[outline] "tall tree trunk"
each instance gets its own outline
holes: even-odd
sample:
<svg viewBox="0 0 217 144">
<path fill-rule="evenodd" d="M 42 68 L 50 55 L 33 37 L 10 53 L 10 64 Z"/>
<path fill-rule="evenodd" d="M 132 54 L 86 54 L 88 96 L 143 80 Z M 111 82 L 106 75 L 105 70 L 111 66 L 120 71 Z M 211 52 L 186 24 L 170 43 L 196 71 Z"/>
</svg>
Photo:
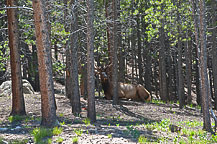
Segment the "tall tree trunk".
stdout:
<svg viewBox="0 0 217 144">
<path fill-rule="evenodd" d="M 167 87 L 166 69 L 166 65 L 165 58 L 166 58 L 165 51 L 165 39 L 164 26 L 163 27 L 164 23 L 162 19 L 162 27 L 160 29 L 160 45 L 159 60 L 159 75 L 160 91 L 160 96 L 163 101 L 167 101 L 168 92 Z"/>
<path fill-rule="evenodd" d="M 170 101 L 174 101 L 172 97 L 173 97 L 174 93 L 173 92 L 173 68 L 172 59 L 171 52 L 169 49 L 167 60 L 168 68 L 167 69 L 168 77 L 167 81 L 168 79 L 168 100 Z"/>
<path fill-rule="evenodd" d="M 38 63 L 37 50 L 36 45 L 32 45 L 32 60 L 33 61 L 29 62 L 29 67 L 33 68 L 32 69 L 32 71 L 29 71 L 29 75 L 28 79 L 31 79 L 32 82 L 32 78 L 29 77 L 33 76 L 34 80 L 34 87 L 35 91 L 40 91 L 40 83 L 39 78 Z"/>
<path fill-rule="evenodd" d="M 178 9 L 177 10 L 177 22 L 178 28 L 177 26 L 179 35 L 178 38 L 178 90 L 179 104 L 179 108 L 182 109 L 185 103 L 184 87 L 183 77 L 182 58 L 182 44 L 181 29 L 181 20 L 180 15 Z M 177 8 L 180 8 L 180 1 L 178 1 L 177 4 Z"/>
<path fill-rule="evenodd" d="M 112 0 L 112 4 L 113 14 L 112 13 L 113 18 L 112 33 L 112 55 L 113 59 L 112 70 L 112 77 L 113 93 L 113 103 L 115 106 L 118 102 L 118 70 L 117 72 L 118 68 L 118 64 L 117 60 L 118 62 L 117 53 L 117 21 L 116 23 L 117 17 L 117 0 Z"/>
<path fill-rule="evenodd" d="M 180 105 L 179 103 L 179 108 L 182 109 L 184 105 L 184 85 L 183 80 L 182 65 L 182 52 L 181 41 L 181 37 L 179 37 L 178 44 L 178 93 L 179 101 Z"/>
<path fill-rule="evenodd" d="M 107 27 L 106 25 L 107 35 L 107 42 L 108 52 L 109 62 L 112 63 L 113 63 L 111 45 L 112 42 L 111 37 L 112 33 L 111 35 L 112 32 L 111 27 L 112 29 L 111 17 L 112 9 L 111 0 L 107 0 L 106 2 L 105 0 L 105 15 L 106 19 L 107 23 L 106 21 Z M 111 75 L 109 75 L 110 77 L 111 79 Z"/>
<path fill-rule="evenodd" d="M 150 55 L 151 51 L 151 43 L 146 42 L 145 46 L 146 45 L 144 49 L 144 53 L 147 53 L 143 55 L 147 56 L 146 57 L 145 62 L 145 86 L 148 91 L 151 92 L 151 80 L 152 76 L 151 75 L 152 71 L 151 64 L 151 53 Z M 141 65 L 140 63 L 139 65 Z M 143 72 L 142 70 L 141 72 Z"/>
<path fill-rule="evenodd" d="M 154 75 L 153 73 L 154 77 L 153 75 L 154 79 L 155 91 L 155 97 L 156 95 L 157 99 L 160 99 L 159 94 L 159 89 L 160 85 L 159 87 L 160 83 L 159 85 L 160 82 L 158 83 L 157 77 L 158 78 L 160 79 L 159 75 L 160 71 L 159 73 L 160 69 L 158 72 L 158 62 L 160 62 L 156 60 L 154 63 L 155 63 L 154 66 L 153 70 L 154 68 Z"/>
<path fill-rule="evenodd" d="M 213 28 L 212 33 L 212 61 L 213 77 L 214 92 L 215 102 L 215 109 L 217 109 L 217 47 L 216 42 L 217 44 L 216 40 L 217 42 L 216 36 L 217 36 L 216 32 L 217 34 L 217 27 L 216 23 L 217 19 L 217 14 L 216 16 L 217 7 L 216 9 L 217 5 L 216 2 L 213 0 L 211 1 L 211 5 L 212 11 L 211 10 L 212 18 L 212 30 Z"/>
<path fill-rule="evenodd" d="M 130 53 L 130 64 L 132 69 L 131 74 L 131 83 L 134 83 L 135 79 L 135 75 L 136 71 L 135 73 L 136 67 L 135 69 L 136 65 L 135 58 L 136 54 L 136 50 L 135 43 L 136 45 L 135 34 L 134 36 L 135 32 L 135 30 L 136 29 L 132 28 L 133 29 L 130 37 L 130 45 L 129 43 L 130 48 L 129 46 L 130 50 L 129 49 Z"/>
<path fill-rule="evenodd" d="M 52 127 L 56 125 L 57 123 L 55 102 L 54 91 L 52 68 L 51 55 L 51 46 L 49 34 L 47 26 L 47 21 L 45 5 L 45 1 L 43 0 L 33 0 L 33 5 L 34 19 L 35 25 L 36 41 L 38 57 L 39 70 L 40 86 L 41 98 L 41 102 L 42 120 L 41 125 L 48 127 Z"/>
<path fill-rule="evenodd" d="M 152 83 L 151 85 L 152 79 L 152 66 L 151 68 L 152 62 L 152 58 L 151 54 L 153 45 L 152 44 L 152 43 L 147 42 L 147 38 L 146 40 L 147 34 L 145 34 L 147 26 L 147 24 L 144 19 L 141 20 L 142 24 L 142 33 L 143 33 L 145 38 L 143 38 L 143 44 L 140 45 L 143 45 L 143 49 L 141 51 L 143 54 L 142 58 L 141 58 L 143 62 L 141 63 L 145 63 L 143 65 L 140 63 L 139 65 L 143 66 L 142 71 L 141 69 L 142 83 L 146 83 L 145 84 L 146 89 L 150 92 L 152 91 Z M 158 74 L 156 73 L 158 72 L 154 70 L 153 77 L 155 77 L 155 79 L 153 79 L 153 82 L 155 85 L 156 90 L 158 90 L 157 85 L 158 85 L 157 83 L 157 79 L 154 75 Z M 157 91 L 155 93 L 157 98 L 158 98 Z M 138 57 L 138 61 L 141 61 L 139 60 L 140 58 Z M 153 69 L 157 68 L 155 67 L 155 65 Z"/>
<path fill-rule="evenodd" d="M 71 88 L 72 84 L 70 69 L 71 65 L 71 58 L 69 41 L 70 40 L 66 41 L 66 46 L 65 44 L 66 52 L 65 50 L 66 60 L 66 64 L 65 79 L 65 88 L 66 96 L 70 101 L 72 104 L 71 99 L 72 101 L 71 95 L 72 97 L 72 92 Z M 68 10 L 68 6 L 67 8 L 68 4 L 67 5 L 68 1 L 69 0 L 64 0 L 64 23 L 65 21 L 64 27 L 66 32 L 69 32 L 69 28 L 70 29 L 67 21 L 67 17 L 69 17 Z"/>
<path fill-rule="evenodd" d="M 196 63 L 195 65 L 196 69 L 195 67 L 196 71 L 196 86 L 197 100 L 197 104 L 199 104 L 200 106 L 201 102 L 201 94 L 200 90 L 201 92 L 200 87 L 201 89 L 200 82 L 200 77 L 199 62 L 198 63 L 199 55 L 199 51 L 198 51 L 200 46 L 199 37 L 199 32 L 198 28 L 199 28 L 198 24 L 199 22 L 198 13 L 195 0 L 191 0 L 192 9 L 192 13 L 194 21 L 195 36 L 196 46 L 196 59 L 195 57 Z"/>
<path fill-rule="evenodd" d="M 25 107 L 23 92 L 22 83 L 21 64 L 20 59 L 20 52 L 19 43 L 20 45 L 19 37 L 18 24 L 17 9 L 15 8 L 9 8 L 7 9 L 8 23 L 8 33 L 9 37 L 10 57 L 11 70 L 12 84 L 12 110 L 11 115 L 24 115 L 26 114 Z M 17 1 L 13 0 L 7 0 L 7 6 L 10 7 L 17 6 Z"/>
<path fill-rule="evenodd" d="M 186 74 L 187 90 L 188 90 L 187 93 L 187 102 L 188 104 L 192 103 L 192 96 L 191 94 L 192 90 L 191 92 L 192 86 L 191 87 L 192 83 L 192 75 L 191 77 L 192 71 L 192 54 L 191 43 L 190 41 L 186 41 L 185 44 L 185 48 L 186 64 Z M 187 30 L 186 37 L 189 37 L 189 34 Z"/>
<path fill-rule="evenodd" d="M 174 83 L 175 89 L 174 87 L 175 95 L 174 93 L 175 97 L 175 101 L 179 100 L 178 99 L 178 64 L 177 60 L 178 60 L 177 56 L 177 52 L 174 51 L 173 53 L 174 65 Z"/>
<path fill-rule="evenodd" d="M 201 96 L 202 104 L 202 108 L 204 125 L 204 129 L 210 132 L 212 132 L 210 117 L 209 108 L 209 101 L 210 93 L 209 88 L 210 88 L 209 84 L 210 84 L 208 79 L 207 68 L 207 54 L 206 37 L 206 29 L 205 12 L 205 0 L 201 0 L 199 1 L 200 15 L 200 28 L 199 26 L 200 35 L 201 47 L 200 52 L 199 63 L 200 69 L 201 87 L 201 92 L 202 98 Z"/>
<path fill-rule="evenodd" d="M 142 73 L 143 75 L 142 62 L 143 64 L 142 59 L 142 54 L 141 56 L 142 52 L 141 49 L 142 51 L 141 40 L 141 35 L 140 30 L 141 32 L 140 25 L 141 22 L 140 21 L 140 16 L 138 13 L 137 17 L 136 21 L 137 19 L 137 33 L 138 43 L 137 41 L 138 45 L 138 55 L 137 53 L 138 57 L 138 63 L 139 75 L 139 79 L 138 83 L 141 84 L 143 83 L 143 76 Z"/>
<path fill-rule="evenodd" d="M 119 51 L 118 56 L 118 71 L 119 69 L 118 74 L 118 78 L 119 76 L 118 81 L 120 82 L 124 82 L 125 76 L 125 55 L 124 50 L 125 52 L 124 46 L 124 42 L 122 42 L 122 34 L 121 36 L 122 28 L 122 24 L 120 20 L 117 21 L 116 19 L 117 23 L 117 47 Z M 120 5 L 120 0 L 117 0 L 117 16 L 119 19 L 120 15 L 120 10 L 121 12 Z"/>
<path fill-rule="evenodd" d="M 71 15 L 72 15 L 71 31 L 70 42 L 70 56 L 71 60 L 70 72 L 71 76 L 72 84 L 70 89 L 72 90 L 71 103 L 72 107 L 72 111 L 74 115 L 79 115 L 81 111 L 80 96 L 79 90 L 78 73 L 78 33 L 76 31 L 78 30 L 77 17 L 77 1 L 75 0 Z"/>
<path fill-rule="evenodd" d="M 87 0 L 87 81 L 88 99 L 88 113 L 87 115 L 91 122 L 95 122 L 96 120 L 95 100 L 95 89 L 94 72 L 94 35 L 93 18 L 94 20 L 93 13 L 94 15 L 93 11 L 94 7 L 93 9 L 94 1 L 92 0 Z"/>
</svg>

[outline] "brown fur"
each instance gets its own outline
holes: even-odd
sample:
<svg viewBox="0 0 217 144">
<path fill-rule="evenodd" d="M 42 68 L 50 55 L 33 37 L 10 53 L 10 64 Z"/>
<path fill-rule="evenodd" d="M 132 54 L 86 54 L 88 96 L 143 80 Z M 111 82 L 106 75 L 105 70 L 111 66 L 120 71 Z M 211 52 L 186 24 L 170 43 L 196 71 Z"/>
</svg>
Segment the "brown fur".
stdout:
<svg viewBox="0 0 217 144">
<path fill-rule="evenodd" d="M 122 99 L 124 98 L 129 99 L 131 99 L 137 101 L 151 101 L 151 97 L 149 92 L 141 85 L 137 85 L 122 83 L 119 82 L 118 85 L 119 86 L 118 91 L 118 97 Z M 102 86 L 106 99 L 111 100 L 113 96 L 113 87 L 111 82 L 105 71 L 102 71 L 101 68 L 99 72 Z"/>
</svg>

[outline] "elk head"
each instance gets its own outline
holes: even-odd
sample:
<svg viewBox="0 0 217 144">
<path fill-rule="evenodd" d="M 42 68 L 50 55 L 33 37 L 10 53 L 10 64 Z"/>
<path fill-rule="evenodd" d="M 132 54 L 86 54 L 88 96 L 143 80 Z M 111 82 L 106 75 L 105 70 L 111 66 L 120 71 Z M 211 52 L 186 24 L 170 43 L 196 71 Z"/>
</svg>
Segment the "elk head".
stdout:
<svg viewBox="0 0 217 144">
<path fill-rule="evenodd" d="M 101 82 L 103 90 L 104 90 L 105 95 L 106 99 L 112 99 L 112 86 L 111 84 L 109 74 L 108 76 L 110 65 L 108 65 L 105 67 L 99 67 L 95 65 L 95 74 L 100 76 L 99 77 L 99 78 Z"/>
<path fill-rule="evenodd" d="M 100 79 L 102 83 L 104 83 L 108 81 L 110 81 L 109 73 L 110 73 L 111 64 L 106 66 L 101 66 L 99 67 L 95 65 L 95 74 L 100 76 Z"/>
</svg>

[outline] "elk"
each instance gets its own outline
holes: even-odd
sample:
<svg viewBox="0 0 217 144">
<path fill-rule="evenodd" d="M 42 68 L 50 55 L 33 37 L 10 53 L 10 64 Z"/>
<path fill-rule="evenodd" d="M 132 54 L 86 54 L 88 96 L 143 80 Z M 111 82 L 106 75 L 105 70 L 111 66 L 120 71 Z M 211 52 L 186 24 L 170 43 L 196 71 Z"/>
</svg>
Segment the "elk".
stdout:
<svg viewBox="0 0 217 144">
<path fill-rule="evenodd" d="M 118 97 L 121 99 L 131 99 L 137 101 L 151 101 L 151 97 L 149 92 L 141 85 L 140 84 L 136 85 L 132 84 L 128 84 L 120 82 L 118 84 Z M 96 73 L 99 74 L 101 83 L 102 85 L 102 89 L 104 90 L 105 98 L 109 100 L 111 100 L 113 96 L 113 86 L 110 79 L 108 75 L 108 68 L 111 66 L 107 66 L 104 68 L 102 67 L 100 68 L 96 66 L 95 67 Z"/>
</svg>

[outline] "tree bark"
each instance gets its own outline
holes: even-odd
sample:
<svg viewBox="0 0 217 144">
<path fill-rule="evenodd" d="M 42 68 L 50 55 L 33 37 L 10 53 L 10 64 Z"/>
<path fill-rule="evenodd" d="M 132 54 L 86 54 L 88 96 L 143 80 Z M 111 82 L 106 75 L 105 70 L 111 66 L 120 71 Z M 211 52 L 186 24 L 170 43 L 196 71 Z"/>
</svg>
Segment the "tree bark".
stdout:
<svg viewBox="0 0 217 144">
<path fill-rule="evenodd" d="M 94 17 L 93 16 L 93 7 L 94 1 L 92 0 L 87 0 L 87 82 L 88 100 L 88 113 L 87 115 L 91 122 L 95 122 L 96 120 L 95 100 L 95 89 L 94 72 L 94 32 L 93 21 Z"/>
<path fill-rule="evenodd" d="M 71 75 L 72 84 L 70 88 L 71 91 L 72 89 L 71 103 L 72 107 L 72 111 L 74 115 L 79 115 L 81 111 L 80 96 L 79 88 L 78 75 L 78 32 L 75 32 L 78 30 L 77 17 L 77 1 L 75 0 L 74 3 L 73 9 L 71 14 L 72 16 L 71 30 L 70 43 L 70 54 L 71 62 L 70 71 Z"/>
<path fill-rule="evenodd" d="M 181 37 L 177 38 L 179 39 L 178 42 L 178 90 L 179 104 L 179 108 L 182 109 L 184 105 L 184 86 L 183 79 L 183 75 L 182 70 L 183 72 L 182 67 L 182 52 L 181 41 Z"/>
<path fill-rule="evenodd" d="M 216 36 L 217 36 L 216 32 L 217 34 L 217 27 L 216 23 L 217 19 L 216 13 L 217 9 L 216 8 L 217 6 L 215 1 L 213 0 L 211 2 L 211 6 L 212 12 L 211 10 L 212 20 L 212 35 L 211 39 L 212 43 L 212 61 L 213 77 L 214 92 L 215 102 L 215 109 L 217 109 L 217 47 L 216 42 L 217 44 L 216 40 L 217 42 Z"/>
<path fill-rule="evenodd" d="M 191 45 L 191 41 L 188 41 L 188 39 L 185 43 L 185 49 L 186 65 L 186 74 L 187 90 L 187 103 L 190 104 L 192 103 L 192 94 L 191 96 L 192 89 L 191 91 L 192 87 L 192 63 L 191 65 L 192 61 L 192 52 Z M 186 37 L 189 37 L 189 34 L 187 30 Z"/>
<path fill-rule="evenodd" d="M 191 0 L 192 10 L 192 15 L 194 22 L 195 35 L 196 47 L 196 57 L 195 59 L 196 63 L 195 65 L 196 69 L 195 67 L 196 71 L 196 86 L 197 100 L 197 104 L 200 105 L 201 103 L 201 90 L 200 81 L 200 77 L 199 62 L 198 63 L 199 55 L 199 49 L 200 45 L 199 38 L 199 32 L 198 28 L 199 28 L 198 24 L 199 22 L 197 14 L 198 15 L 197 7 L 196 9 L 196 4 L 194 0 Z"/>
<path fill-rule="evenodd" d="M 23 93 L 22 82 L 21 66 L 20 57 L 20 50 L 19 43 L 20 45 L 19 36 L 18 26 L 17 9 L 15 8 L 9 8 L 7 9 L 8 23 L 8 32 L 9 38 L 10 58 L 11 69 L 12 85 L 12 110 L 11 115 L 25 115 L 26 113 L 25 109 L 25 105 Z M 17 1 L 13 0 L 7 0 L 7 6 L 10 7 L 17 6 Z"/>
<path fill-rule="evenodd" d="M 111 47 L 112 43 L 111 45 L 112 41 L 111 38 L 112 32 L 111 27 L 112 29 L 111 17 L 112 9 L 111 0 L 107 0 L 106 2 L 105 0 L 105 15 L 106 19 L 107 23 L 106 21 L 107 27 L 106 25 L 107 37 L 107 42 L 108 52 L 109 62 L 112 63 L 113 63 L 112 52 L 112 47 L 111 49 L 112 45 Z M 110 77 L 111 79 L 111 75 L 109 75 Z"/>
<path fill-rule="evenodd" d="M 168 93 L 167 86 L 166 69 L 165 54 L 165 36 L 164 36 L 165 34 L 163 28 L 164 28 L 163 25 L 164 25 L 163 22 L 164 23 L 162 19 L 162 26 L 160 29 L 160 45 L 159 60 L 159 75 L 160 91 L 160 96 L 163 101 L 167 101 L 168 100 L 167 97 Z"/>
<path fill-rule="evenodd" d="M 113 105 L 116 105 L 118 102 L 118 70 L 117 72 L 118 67 L 117 64 L 118 66 L 117 60 L 118 62 L 117 53 L 117 22 L 116 24 L 117 16 L 117 0 L 112 0 L 113 17 L 112 34 L 112 55 L 113 59 L 112 68 L 112 77 L 113 93 Z"/>
<path fill-rule="evenodd" d="M 138 45 L 138 55 L 137 53 L 138 57 L 138 61 L 139 65 L 138 63 L 139 74 L 139 78 L 138 83 L 141 84 L 143 83 L 143 77 L 142 73 L 143 75 L 142 62 L 143 64 L 142 59 L 142 54 L 141 56 L 142 52 L 141 39 L 141 35 L 140 30 L 141 32 L 140 25 L 140 16 L 141 15 L 137 14 L 137 20 L 136 18 L 137 22 L 137 33 L 138 43 L 137 41 Z M 148 56 L 148 55 L 149 54 L 145 55 Z"/>
<path fill-rule="evenodd" d="M 66 96 L 70 101 L 72 104 L 71 99 L 72 101 L 71 95 L 72 97 L 72 89 L 71 91 L 72 81 L 70 75 L 71 75 L 70 71 L 71 63 L 71 57 L 70 50 L 69 39 L 66 43 L 65 47 L 66 49 L 65 53 L 66 57 L 66 64 L 65 79 L 65 86 Z M 70 29 L 67 21 L 67 17 L 69 16 L 68 12 L 68 8 L 67 6 L 68 0 L 64 0 L 64 20 L 65 24 L 64 27 L 66 32 L 69 32 Z"/>
<path fill-rule="evenodd" d="M 151 73 L 152 75 L 151 60 L 152 62 L 151 57 L 151 53 L 150 55 L 151 51 L 151 44 L 147 42 L 145 42 L 146 44 L 145 43 L 144 53 L 145 57 L 146 57 L 144 61 L 145 63 L 145 77 L 144 75 L 145 80 L 144 78 L 145 83 L 145 87 L 151 94 L 151 80 L 152 76 Z M 142 63 L 138 64 L 141 65 L 141 64 Z M 144 72 L 142 71 L 141 71 L 142 73 Z"/>
<path fill-rule="evenodd" d="M 51 46 L 49 34 L 47 25 L 47 21 L 45 5 L 45 1 L 43 0 L 33 0 L 33 5 L 34 19 L 35 25 L 36 41 L 38 57 L 39 71 L 40 84 L 41 100 L 42 121 L 41 124 L 42 126 L 51 127 L 55 126 L 57 123 L 55 101 L 54 92 L 54 88 L 52 76 L 53 76 L 52 72 L 51 51 Z"/>
<path fill-rule="evenodd" d="M 182 50 L 183 52 L 182 44 L 181 29 L 181 20 L 180 15 L 178 10 L 180 7 L 180 1 L 178 1 L 177 4 L 177 26 L 179 35 L 178 38 L 178 90 L 179 104 L 179 108 L 182 109 L 185 103 L 184 87 L 183 76 L 182 60 Z"/>
<path fill-rule="evenodd" d="M 200 33 L 200 38 L 201 44 L 199 60 L 201 83 L 201 92 L 202 108 L 204 125 L 203 128 L 208 131 L 211 132 L 212 132 L 210 117 L 209 108 L 209 101 L 210 93 L 209 88 L 210 88 L 209 84 L 210 84 L 208 79 L 207 68 L 207 54 L 206 37 L 206 29 L 205 12 L 205 2 L 204 0 L 200 0 L 199 2 L 200 14 L 200 25 L 199 29 Z"/>
<path fill-rule="evenodd" d="M 125 55 L 124 50 L 125 52 L 124 45 L 124 44 L 121 33 L 122 31 L 122 24 L 120 20 L 120 19 L 117 21 L 116 19 L 117 23 L 117 47 L 119 51 L 118 56 L 118 71 L 119 69 L 118 74 L 118 82 L 124 82 L 125 80 Z M 120 16 L 120 10 L 121 12 L 120 4 L 120 0 L 117 0 L 117 17 L 119 18 Z"/>
</svg>

